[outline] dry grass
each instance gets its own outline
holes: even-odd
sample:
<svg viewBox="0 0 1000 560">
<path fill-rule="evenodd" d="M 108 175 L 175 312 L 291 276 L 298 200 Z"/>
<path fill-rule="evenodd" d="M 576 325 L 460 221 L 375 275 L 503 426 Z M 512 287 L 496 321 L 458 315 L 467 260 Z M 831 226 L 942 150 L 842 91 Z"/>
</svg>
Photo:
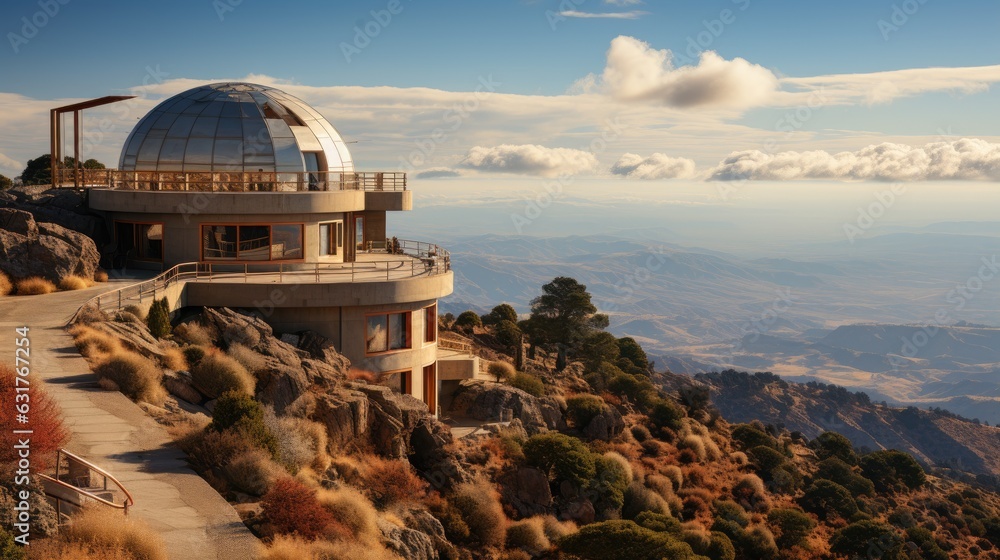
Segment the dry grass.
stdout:
<svg viewBox="0 0 1000 560">
<path fill-rule="evenodd" d="M 354 381 L 364 381 L 370 384 L 378 383 L 380 376 L 376 373 L 359 368 L 351 367 L 347 374 L 347 379 Z"/>
<path fill-rule="evenodd" d="M 286 474 L 284 469 L 272 460 L 269 453 L 259 448 L 251 448 L 236 455 L 224 469 L 224 474 L 231 487 L 238 490 L 254 496 L 262 496 L 268 492 L 275 481 L 281 476 Z"/>
<path fill-rule="evenodd" d="M 451 502 L 459 511 L 463 520 L 469 528 L 470 535 L 482 545 L 500 547 L 504 545 L 506 534 L 505 530 L 506 518 L 494 488 L 490 483 L 483 481 L 472 483 L 466 483 L 456 487 Z"/>
<path fill-rule="evenodd" d="M 102 269 L 98 269 L 94 274 L 94 281 L 100 283 L 104 283 L 108 281 L 109 277 L 108 273 Z"/>
<path fill-rule="evenodd" d="M 173 329 L 173 335 L 193 345 L 200 346 L 208 346 L 213 344 L 213 339 L 208 329 L 196 322 L 187 322 L 179 325 Z"/>
<path fill-rule="evenodd" d="M 552 515 L 547 515 L 542 518 L 544 532 L 550 541 L 558 541 L 564 537 L 577 531 L 577 526 L 573 521 L 565 520 L 560 520 Z"/>
<path fill-rule="evenodd" d="M 375 544 L 381 540 L 381 533 L 377 524 L 378 512 L 372 503 L 360 492 L 348 486 L 344 486 L 340 488 L 331 490 L 323 489 L 318 490 L 317 498 L 322 505 L 333 515 L 334 519 L 347 527 L 358 542 Z"/>
<path fill-rule="evenodd" d="M 101 508 L 88 508 L 74 516 L 72 524 L 63 530 L 62 538 L 69 542 L 82 543 L 100 549 L 105 549 L 112 552 L 119 551 L 126 553 L 128 557 L 137 560 L 167 560 L 166 546 L 161 537 L 143 523 L 133 518 L 126 518 L 120 511 Z"/>
<path fill-rule="evenodd" d="M 232 390 L 247 395 L 254 395 L 256 380 L 246 369 L 243 365 L 228 355 L 217 353 L 208 353 L 192 370 L 192 380 L 196 387 L 210 397 L 216 398 L 224 393 Z"/>
<path fill-rule="evenodd" d="M 251 373 L 256 373 L 264 369 L 267 363 L 265 356 L 240 343 L 233 343 L 228 347 L 227 354 L 241 364 L 245 369 Z"/>
<path fill-rule="evenodd" d="M 64 291 L 69 291 L 86 289 L 92 285 L 92 282 L 82 277 L 75 275 L 69 275 L 61 279 L 58 286 L 59 290 Z"/>
<path fill-rule="evenodd" d="M 280 535 L 275 537 L 269 545 L 262 546 L 259 555 L 260 560 L 354 560 L 362 558 L 366 560 L 398 560 L 399 557 L 389 552 L 380 544 L 366 545 L 358 542 L 344 541 L 331 542 L 322 540 L 316 541 L 310 541 L 294 536 Z"/>
<path fill-rule="evenodd" d="M 100 322 L 104 322 L 109 320 L 108 315 L 102 311 L 94 304 L 89 304 L 82 307 L 78 313 L 74 322 L 74 324 L 83 324 L 85 325 Z"/>
<path fill-rule="evenodd" d="M 184 352 L 180 347 L 161 345 L 162 352 L 161 363 L 165 368 L 175 371 L 186 371 L 189 367 Z"/>
<path fill-rule="evenodd" d="M 146 314 L 140 306 L 134 305 L 128 305 L 124 307 L 123 306 L 122 311 L 129 313 L 135 316 L 145 322 Z"/>
<path fill-rule="evenodd" d="M 14 287 L 9 277 L 4 273 L 0 270 L 0 296 L 5 296 L 9 294 L 13 291 Z"/>
<path fill-rule="evenodd" d="M 129 351 L 120 351 L 111 354 L 94 369 L 95 374 L 100 378 L 114 382 L 122 393 L 134 400 L 147 402 L 156 405 L 162 405 L 167 397 L 167 393 L 161 383 L 163 373 L 157 364 L 144 357 Z"/>
<path fill-rule="evenodd" d="M 16 295 L 22 296 L 27 295 L 40 295 L 52 293 L 58 290 L 56 285 L 44 278 L 35 276 L 22 279 L 16 282 Z"/>
<path fill-rule="evenodd" d="M 76 324 L 68 330 L 74 338 L 74 342 L 80 354 L 87 358 L 102 359 L 109 355 L 119 353 L 123 351 L 121 343 L 117 338 L 97 329 L 81 324 Z"/>
<path fill-rule="evenodd" d="M 362 458 L 363 469 L 362 473 L 363 485 L 369 497 L 377 507 L 383 508 L 396 503 L 419 501 L 423 499 L 426 494 L 427 484 L 414 473 L 409 463 L 399 460 L 386 459 L 373 455 L 369 455 Z"/>
<path fill-rule="evenodd" d="M 533 556 L 537 556 L 551 548 L 551 542 L 545 532 L 545 520 L 541 517 L 533 517 L 513 523 L 509 526 L 506 533 L 506 547 L 511 548 L 517 548 Z"/>
<path fill-rule="evenodd" d="M 325 427 L 318 423 L 304 418 L 288 417 L 278 417 L 271 407 L 267 407 L 264 416 L 265 423 L 270 431 L 277 437 L 279 446 L 279 455 L 282 462 L 293 474 L 307 467 L 311 467 L 323 472 L 329 465 L 330 459 L 326 452 L 327 442 L 327 435 Z"/>
</svg>

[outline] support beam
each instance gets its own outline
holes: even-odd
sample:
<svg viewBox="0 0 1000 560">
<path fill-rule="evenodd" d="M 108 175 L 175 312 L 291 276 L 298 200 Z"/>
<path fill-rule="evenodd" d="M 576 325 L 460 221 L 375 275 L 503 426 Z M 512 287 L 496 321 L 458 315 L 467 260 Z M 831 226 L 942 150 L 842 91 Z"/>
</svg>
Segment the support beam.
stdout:
<svg viewBox="0 0 1000 560">
<path fill-rule="evenodd" d="M 50 159 L 51 181 L 52 187 L 60 186 L 61 182 L 62 152 L 63 147 L 61 130 L 62 124 L 62 114 L 72 112 L 74 116 L 74 186 L 81 187 L 82 164 L 80 150 L 80 140 L 82 136 L 82 117 L 81 112 L 86 109 L 132 98 L 136 96 L 106 96 L 87 101 L 56 108 L 50 110 Z"/>
</svg>

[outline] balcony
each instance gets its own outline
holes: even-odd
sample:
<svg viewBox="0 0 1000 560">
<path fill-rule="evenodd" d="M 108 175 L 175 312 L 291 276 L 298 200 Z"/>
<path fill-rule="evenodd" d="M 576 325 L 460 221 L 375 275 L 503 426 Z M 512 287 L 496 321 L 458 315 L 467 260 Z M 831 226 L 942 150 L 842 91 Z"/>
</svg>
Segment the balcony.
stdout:
<svg viewBox="0 0 1000 560">
<path fill-rule="evenodd" d="M 57 169 L 54 184 L 60 187 L 104 188 L 115 190 L 155 191 L 228 192 L 306 192 L 355 190 L 376 192 L 381 191 L 407 191 L 407 177 L 405 172 L 224 172 L 174 172 L 132 171 L 113 169 Z"/>
</svg>

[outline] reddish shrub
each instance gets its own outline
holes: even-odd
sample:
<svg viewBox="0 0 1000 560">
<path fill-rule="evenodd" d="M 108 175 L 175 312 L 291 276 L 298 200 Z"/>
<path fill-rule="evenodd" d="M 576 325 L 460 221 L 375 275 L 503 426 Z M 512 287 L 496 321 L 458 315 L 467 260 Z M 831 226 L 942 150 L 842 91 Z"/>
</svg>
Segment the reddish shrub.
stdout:
<svg viewBox="0 0 1000 560">
<path fill-rule="evenodd" d="M 16 462 L 18 450 L 13 447 L 18 442 L 12 430 L 29 429 L 35 431 L 31 436 L 31 451 L 32 467 L 39 470 L 47 468 L 54 452 L 64 444 L 69 434 L 63 423 L 60 409 L 56 403 L 34 379 L 30 379 L 30 399 L 29 424 L 17 424 L 15 415 L 6 412 L 15 410 L 16 388 L 16 372 L 7 365 L 0 365 L 0 410 L 4 411 L 0 418 L 0 463 Z"/>
<path fill-rule="evenodd" d="M 366 465 L 363 475 L 364 485 L 368 496 L 377 507 L 382 508 L 394 503 L 410 501 L 420 501 L 426 496 L 427 484 L 413 472 L 408 463 L 398 460 L 391 460 L 370 456 L 364 460 Z"/>
<path fill-rule="evenodd" d="M 263 498 L 262 505 L 263 513 L 273 526 L 276 533 L 283 534 L 297 534 L 306 539 L 314 540 L 329 532 L 335 523 L 331 513 L 320 504 L 314 491 L 293 478 L 285 477 L 276 481 L 269 492 Z"/>
</svg>

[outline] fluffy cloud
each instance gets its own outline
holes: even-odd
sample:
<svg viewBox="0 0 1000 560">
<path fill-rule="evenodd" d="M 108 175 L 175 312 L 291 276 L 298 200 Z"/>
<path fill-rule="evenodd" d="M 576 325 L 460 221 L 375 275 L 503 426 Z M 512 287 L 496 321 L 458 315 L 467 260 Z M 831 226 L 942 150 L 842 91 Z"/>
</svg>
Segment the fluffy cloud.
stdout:
<svg viewBox="0 0 1000 560">
<path fill-rule="evenodd" d="M 648 44 L 632 37 L 620 36 L 613 40 L 607 53 L 606 65 L 597 86 L 618 100 L 654 102 L 676 107 L 720 106 L 743 108 L 766 104 L 778 89 L 778 79 L 771 71 L 740 58 L 725 60 L 713 51 L 703 52 L 697 65 L 674 68 L 671 51 L 654 49 Z M 595 79 L 585 78 L 584 83 Z"/>
<path fill-rule="evenodd" d="M 535 144 L 517 145 L 505 144 L 493 147 L 476 146 L 469 150 L 461 166 L 482 171 L 488 171 L 545 176 L 549 177 L 567 175 L 574 175 L 593 170 L 597 167 L 597 159 L 591 152 L 567 148 L 549 148 Z"/>
<path fill-rule="evenodd" d="M 462 176 L 459 171 L 446 167 L 433 167 L 417 172 L 414 177 L 418 179 L 448 178 L 452 178 Z"/>
<path fill-rule="evenodd" d="M 649 180 L 660 179 L 689 178 L 695 175 L 695 161 L 685 158 L 674 158 L 661 153 L 655 153 L 647 158 L 631 153 L 625 153 L 611 168 L 611 173 L 617 175 L 632 179 L 640 179 Z"/>
<path fill-rule="evenodd" d="M 825 151 L 787 152 L 768 154 L 756 150 L 733 153 L 711 172 L 711 180 L 791 180 L 814 179 L 903 181 L 938 180 L 1000 180 L 1000 144 L 990 143 L 984 140 L 964 138 L 956 141 L 931 143 L 921 147 L 890 143 L 869 146 L 854 152 L 829 153 Z"/>
</svg>

